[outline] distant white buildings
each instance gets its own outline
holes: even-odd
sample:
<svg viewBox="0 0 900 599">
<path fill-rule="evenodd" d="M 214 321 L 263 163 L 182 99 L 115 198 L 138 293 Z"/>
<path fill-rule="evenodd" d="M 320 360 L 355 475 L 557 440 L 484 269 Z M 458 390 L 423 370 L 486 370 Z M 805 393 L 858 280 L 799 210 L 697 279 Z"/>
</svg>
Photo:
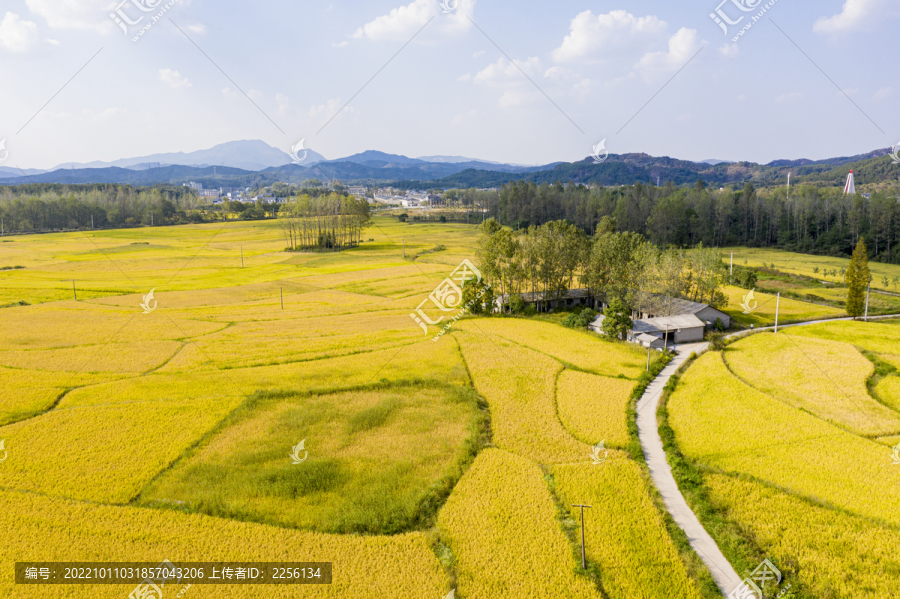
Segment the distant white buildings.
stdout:
<svg viewBox="0 0 900 599">
<path fill-rule="evenodd" d="M 350 186 L 346 188 L 349 194 L 359 197 L 365 196 L 367 189 L 365 186 Z"/>
</svg>

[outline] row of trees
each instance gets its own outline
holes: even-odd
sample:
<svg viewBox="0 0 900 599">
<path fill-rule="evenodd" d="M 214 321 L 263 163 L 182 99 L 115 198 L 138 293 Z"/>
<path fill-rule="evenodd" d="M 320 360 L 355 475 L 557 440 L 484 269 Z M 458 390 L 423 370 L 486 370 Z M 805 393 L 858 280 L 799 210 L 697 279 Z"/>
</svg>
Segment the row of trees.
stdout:
<svg viewBox="0 0 900 599">
<path fill-rule="evenodd" d="M 900 205 L 896 188 L 875 192 L 868 199 L 860 194 L 845 196 L 841 189 L 823 188 L 807 185 L 756 190 L 749 182 L 742 190 L 711 190 L 701 181 L 691 188 L 673 186 L 657 187 L 642 184 L 611 188 L 556 183 L 539 185 L 520 181 L 503 185 L 497 201 L 486 204 L 490 214 L 506 225 L 520 228 L 565 219 L 591 235 L 604 217 L 615 217 L 619 231 L 640 233 L 663 247 L 693 247 L 701 243 L 707 246 L 744 245 L 754 247 L 777 247 L 794 251 L 848 257 L 860 239 L 865 239 L 872 251 L 871 258 L 878 261 L 900 263 Z"/>
<path fill-rule="evenodd" d="M 195 193 L 187 188 L 168 186 L 138 189 L 128 185 L 109 184 L 66 186 L 55 184 L 29 184 L 11 187 L 7 186 L 0 187 L 0 217 L 4 231 L 38 231 L 97 227 L 139 224 L 171 224 L 179 222 L 202 222 L 202 217 L 195 212 L 199 202 Z"/>
<path fill-rule="evenodd" d="M 359 245 L 362 238 L 362 231 L 371 224 L 368 201 L 364 198 L 331 193 L 326 195 L 311 196 L 306 194 L 290 198 L 280 209 L 278 214 L 289 248 L 293 250 L 338 251 Z"/>
<path fill-rule="evenodd" d="M 638 233 L 617 231 L 615 219 L 608 217 L 602 219 L 594 236 L 590 237 L 577 227 L 564 221 L 554 221 L 517 231 L 504 228 L 493 217 L 483 224 L 478 253 L 479 269 L 499 295 L 541 292 L 544 301 L 560 298 L 571 288 L 586 288 L 596 297 L 601 297 L 607 302 L 620 301 L 630 308 L 639 307 L 644 311 L 662 315 L 669 314 L 668 300 L 678 298 L 721 306 L 728 301 L 720 289 L 727 283 L 727 271 L 717 252 L 701 245 L 692 250 L 676 249 L 662 250 Z"/>
</svg>

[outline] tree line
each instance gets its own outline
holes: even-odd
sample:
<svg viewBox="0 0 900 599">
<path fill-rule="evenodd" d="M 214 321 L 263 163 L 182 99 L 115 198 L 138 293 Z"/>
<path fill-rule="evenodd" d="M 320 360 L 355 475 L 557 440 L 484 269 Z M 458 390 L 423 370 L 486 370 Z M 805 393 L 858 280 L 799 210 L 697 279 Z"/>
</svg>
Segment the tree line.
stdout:
<svg viewBox="0 0 900 599">
<path fill-rule="evenodd" d="M 150 188 L 136 188 L 129 185 L 111 184 L 80 185 L 40 184 L 26 184 L 15 186 L 0 186 L 0 215 L 4 231 L 32 231 L 74 229 L 81 229 L 141 224 L 173 224 L 179 222 L 203 222 L 203 217 L 194 212 L 200 203 L 195 192 L 189 188 L 163 185 Z"/>
<path fill-rule="evenodd" d="M 661 249 L 638 233 L 618 231 L 614 217 L 603 217 L 592 237 L 570 222 L 558 220 L 516 231 L 504 227 L 493 217 L 482 224 L 477 259 L 483 276 L 503 299 L 504 310 L 512 310 L 515 296 L 524 293 L 536 293 L 539 307 L 564 296 L 569 289 L 586 288 L 591 295 L 607 304 L 618 302 L 631 309 L 662 315 L 670 315 L 672 298 L 694 301 L 720 307 L 728 302 L 721 288 L 727 283 L 728 273 L 717 251 L 700 245 L 693 249 L 670 248 Z"/>
<path fill-rule="evenodd" d="M 337 251 L 360 245 L 363 230 L 372 224 L 367 199 L 333 193 L 313 196 L 305 194 L 290 198 L 279 210 L 278 216 L 290 250 Z"/>
<path fill-rule="evenodd" d="M 811 185 L 758 189 L 748 183 L 741 189 L 710 189 L 702 180 L 692 187 L 637 185 L 609 188 L 557 183 L 541 185 L 520 181 L 503 185 L 497 201 L 486 205 L 492 217 L 513 228 L 524 228 L 564 219 L 591 235 L 604 217 L 614 217 L 618 231 L 642 234 L 662 247 L 694 247 L 700 243 L 712 247 L 739 245 L 751 247 L 773 247 L 797 252 L 848 257 L 860 239 L 865 241 L 873 261 L 900 263 L 900 205 L 896 187 L 883 189 L 866 197 L 861 194 L 845 196 L 841 189 L 816 187 Z"/>
</svg>

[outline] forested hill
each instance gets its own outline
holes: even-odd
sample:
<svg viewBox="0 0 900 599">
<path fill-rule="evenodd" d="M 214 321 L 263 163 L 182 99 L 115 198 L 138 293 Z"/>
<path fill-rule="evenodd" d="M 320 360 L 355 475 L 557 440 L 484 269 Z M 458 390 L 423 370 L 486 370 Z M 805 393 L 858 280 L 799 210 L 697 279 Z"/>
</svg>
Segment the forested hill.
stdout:
<svg viewBox="0 0 900 599">
<path fill-rule="evenodd" d="M 533 183 L 573 182 L 588 185 L 595 184 L 603 186 L 628 185 L 639 183 L 690 185 L 701 179 L 711 185 L 726 186 L 739 186 L 751 181 L 757 188 L 786 184 L 788 172 L 792 172 L 792 182 L 842 187 L 849 171 L 854 169 L 857 185 L 894 181 L 900 179 L 900 166 L 892 163 L 890 147 L 863 155 L 818 161 L 799 160 L 795 161 L 780 160 L 764 165 L 749 162 L 727 163 L 712 165 L 643 154 L 610 155 L 605 162 L 596 165 L 591 157 L 576 163 L 562 163 L 551 169 L 516 174 L 470 169 L 423 184 L 428 187 L 447 188 L 472 188 L 497 187 L 514 179 Z M 396 186 L 403 188 L 423 187 L 422 181 L 401 181 Z"/>
<path fill-rule="evenodd" d="M 360 163 L 349 160 L 328 161 L 306 166 L 290 164 L 254 172 L 233 167 L 213 166 L 206 167 L 171 165 L 138 170 L 121 167 L 65 169 L 16 177 L 11 172 L 0 172 L 0 186 L 31 183 L 88 184 L 175 185 L 195 181 L 209 188 L 228 187 L 257 187 L 275 183 L 300 184 L 307 179 L 340 180 L 345 184 L 381 185 L 388 184 L 407 189 L 438 188 L 448 189 L 498 187 L 513 180 L 538 183 L 571 182 L 589 185 L 613 186 L 639 183 L 692 185 L 700 178 L 710 185 L 740 187 L 749 181 L 758 187 L 784 185 L 789 171 L 793 174 L 792 181 L 826 187 L 833 186 L 842 187 L 850 169 L 855 169 L 858 184 L 896 182 L 900 174 L 900 167 L 892 163 L 889 149 L 881 149 L 863 155 L 818 161 L 800 160 L 780 160 L 764 165 L 749 162 L 708 164 L 638 153 L 609 156 L 602 164 L 595 164 L 591 158 L 572 163 L 556 163 L 540 167 L 525 167 L 477 162 L 459 163 L 435 163 L 409 159 L 392 162 L 369 160 Z"/>
</svg>

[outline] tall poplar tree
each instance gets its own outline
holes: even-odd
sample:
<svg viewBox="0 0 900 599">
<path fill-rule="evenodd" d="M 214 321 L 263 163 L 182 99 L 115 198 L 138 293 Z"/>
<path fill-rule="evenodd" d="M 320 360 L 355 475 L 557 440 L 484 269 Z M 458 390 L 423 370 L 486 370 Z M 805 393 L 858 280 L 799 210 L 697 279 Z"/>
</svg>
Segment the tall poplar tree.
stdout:
<svg viewBox="0 0 900 599">
<path fill-rule="evenodd" d="M 845 275 L 845 282 L 848 287 L 846 310 L 848 315 L 852 317 L 858 317 L 863 315 L 865 308 L 865 301 L 866 289 L 870 280 L 870 274 L 868 263 L 867 250 L 864 242 L 861 238 L 853 253 L 850 264 Z"/>
</svg>

